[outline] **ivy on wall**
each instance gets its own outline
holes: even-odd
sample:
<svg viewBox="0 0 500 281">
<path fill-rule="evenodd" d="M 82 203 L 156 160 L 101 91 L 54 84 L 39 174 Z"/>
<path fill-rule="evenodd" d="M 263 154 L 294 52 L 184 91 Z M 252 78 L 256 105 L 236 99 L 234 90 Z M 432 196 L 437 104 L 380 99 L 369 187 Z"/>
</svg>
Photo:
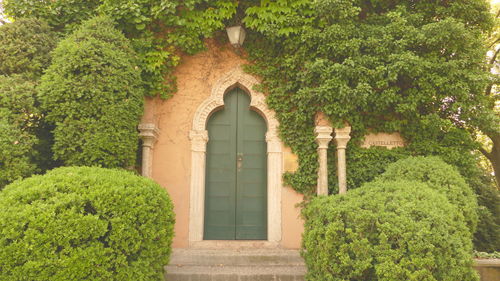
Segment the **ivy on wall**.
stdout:
<svg viewBox="0 0 500 281">
<path fill-rule="evenodd" d="M 251 59 L 256 63 L 248 69 L 263 78 L 262 90 L 269 93 L 268 105 L 275 110 L 280 121 L 282 138 L 299 155 L 300 165 L 298 173 L 288 176 L 289 182 L 298 190 L 307 194 L 313 191 L 317 163 L 313 130 L 315 113 L 324 112 L 336 126 L 341 126 L 345 120 L 353 127 L 352 147 L 357 147 L 368 130 L 388 132 L 400 131 L 408 142 L 407 153 L 418 154 L 446 154 L 448 160 L 456 164 L 469 163 L 464 159 L 472 157 L 469 152 L 475 148 L 475 142 L 464 128 L 463 122 L 469 117 L 467 111 L 482 103 L 484 89 L 488 83 L 490 75 L 482 68 L 485 51 L 482 34 L 492 27 L 492 20 L 485 2 L 477 0 L 443 3 L 426 2 L 422 5 L 409 1 L 381 1 L 323 0 L 319 1 L 277 1 L 283 5 L 305 5 L 305 9 L 288 13 L 281 11 L 274 18 L 258 12 L 250 14 L 247 21 L 260 26 L 248 42 Z M 269 3 L 253 9 L 257 11 L 275 10 Z M 459 152 L 450 155 L 450 149 L 445 148 L 448 143 Z M 394 152 L 378 152 L 392 159 Z M 356 158 L 354 151 L 364 151 L 359 149 L 351 149 L 350 158 Z M 295 20 L 287 21 L 280 20 L 283 14 Z M 273 28 L 277 30 L 274 36 L 266 36 Z"/>
<path fill-rule="evenodd" d="M 485 53 L 484 38 L 494 25 L 487 1 L 477 0 L 451 1 L 382 1 L 328 0 L 306 1 L 261 1 L 261 5 L 251 8 L 244 22 L 253 29 L 246 44 L 252 63 L 247 70 L 263 78 L 261 90 L 269 94 L 267 101 L 279 120 L 281 138 L 299 157 L 299 170 L 285 176 L 286 182 L 296 190 L 311 197 L 315 190 L 318 163 L 314 133 L 314 118 L 317 112 L 323 112 L 335 126 L 342 126 L 346 120 L 352 127 L 352 138 L 347 148 L 348 188 L 356 188 L 385 171 L 388 164 L 410 155 L 440 155 L 447 163 L 455 165 L 479 195 L 482 215 L 476 235 L 476 247 L 491 250 L 498 249 L 500 243 L 499 220 L 490 218 L 499 215 L 498 196 L 491 177 L 478 167 L 478 143 L 468 129 L 473 120 L 481 120 L 481 110 L 492 100 L 483 93 L 493 79 L 484 64 Z M 370 132 L 401 132 L 407 143 L 407 147 L 390 150 L 379 148 L 360 148 L 363 136 Z M 335 179 L 335 145 L 332 141 L 329 152 L 330 179 Z M 336 180 L 329 180 L 331 194 L 338 191 Z M 286 9 L 295 5 L 303 9 Z M 491 233 L 487 242 L 482 238 Z"/>
</svg>

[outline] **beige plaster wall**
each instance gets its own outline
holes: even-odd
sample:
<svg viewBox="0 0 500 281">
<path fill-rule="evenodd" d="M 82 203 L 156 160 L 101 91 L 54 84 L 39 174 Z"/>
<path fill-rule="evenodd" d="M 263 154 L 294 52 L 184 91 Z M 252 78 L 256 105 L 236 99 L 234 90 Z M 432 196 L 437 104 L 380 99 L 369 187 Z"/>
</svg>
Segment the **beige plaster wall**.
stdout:
<svg viewBox="0 0 500 281">
<path fill-rule="evenodd" d="M 300 248 L 301 242 L 301 235 L 304 229 L 303 221 L 300 215 L 300 207 L 298 206 L 303 200 L 303 196 L 289 187 L 284 187 L 282 193 L 282 247 L 292 249 L 296 249 Z M 284 146 L 283 150 L 284 166 L 285 172 L 292 172 L 297 170 L 298 166 L 298 160 L 296 155 L 291 152 L 290 148 Z"/>
<path fill-rule="evenodd" d="M 142 123 L 154 123 L 158 126 L 160 133 L 158 140 L 154 147 L 152 177 L 162 186 L 167 189 L 174 203 L 176 216 L 175 235 L 172 247 L 181 248 L 188 247 L 189 208 L 190 190 L 191 145 L 188 136 L 192 126 L 192 121 L 197 107 L 208 97 L 215 82 L 225 74 L 236 67 L 248 63 L 233 52 L 233 48 L 229 45 L 221 46 L 209 40 L 207 50 L 193 56 L 185 56 L 175 72 L 177 78 L 178 90 L 171 98 L 165 101 L 158 98 L 147 99 Z M 298 218 L 299 210 L 294 206 L 301 201 L 302 197 L 288 188 L 284 188 L 282 195 L 282 228 L 283 232 L 281 246 L 287 248 L 299 248 L 302 229 L 302 221 Z M 286 157 L 292 157 L 289 151 Z"/>
</svg>

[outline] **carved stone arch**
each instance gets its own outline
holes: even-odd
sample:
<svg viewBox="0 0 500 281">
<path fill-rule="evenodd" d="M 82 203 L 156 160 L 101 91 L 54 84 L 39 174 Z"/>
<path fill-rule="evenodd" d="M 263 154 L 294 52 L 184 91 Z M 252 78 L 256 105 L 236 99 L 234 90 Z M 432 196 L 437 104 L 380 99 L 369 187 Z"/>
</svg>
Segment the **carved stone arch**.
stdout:
<svg viewBox="0 0 500 281">
<path fill-rule="evenodd" d="M 190 133 L 191 147 L 192 152 L 190 198 L 190 209 L 189 240 L 191 244 L 203 241 L 204 215 L 205 183 L 206 147 L 208 140 L 208 133 L 206 125 L 211 114 L 224 106 L 224 95 L 236 87 L 240 87 L 250 95 L 250 107 L 261 115 L 267 123 L 266 141 L 267 145 L 268 178 L 267 182 L 268 194 L 268 241 L 275 243 L 281 241 L 281 196 L 283 167 L 282 160 L 282 145 L 277 133 L 278 125 L 274 112 L 267 107 L 264 94 L 254 90 L 254 86 L 260 83 L 256 78 L 244 72 L 241 68 L 237 67 L 226 74 L 215 83 L 209 97 L 199 105 L 195 113 Z"/>
<path fill-rule="evenodd" d="M 240 87 L 241 88 L 250 95 L 251 99 L 250 107 L 259 112 L 267 122 L 268 131 L 276 133 L 278 125 L 274 112 L 267 107 L 264 94 L 254 90 L 254 86 L 259 84 L 259 81 L 254 77 L 246 73 L 239 67 L 237 67 L 229 72 L 216 82 L 212 89 L 210 97 L 201 104 L 196 111 L 193 121 L 192 129 L 198 131 L 205 130 L 207 121 L 211 113 L 215 111 L 218 108 L 224 106 L 224 95 L 236 87 Z"/>
</svg>

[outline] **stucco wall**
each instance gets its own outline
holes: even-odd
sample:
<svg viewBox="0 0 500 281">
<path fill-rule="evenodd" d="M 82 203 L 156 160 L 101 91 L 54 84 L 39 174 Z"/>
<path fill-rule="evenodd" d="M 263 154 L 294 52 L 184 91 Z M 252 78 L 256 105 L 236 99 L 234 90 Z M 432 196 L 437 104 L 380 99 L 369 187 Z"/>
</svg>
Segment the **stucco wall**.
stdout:
<svg viewBox="0 0 500 281">
<path fill-rule="evenodd" d="M 154 123 L 158 126 L 160 133 L 158 140 L 154 147 L 153 154 L 152 177 L 169 192 L 174 202 L 176 217 L 175 234 L 173 247 L 182 248 L 188 247 L 190 184 L 191 150 L 190 141 L 188 137 L 194 115 L 197 108 L 210 95 L 212 87 L 217 80 L 236 67 L 248 63 L 234 52 L 233 48 L 229 45 L 221 46 L 209 40 L 208 50 L 195 55 L 183 57 L 181 65 L 177 67 L 175 74 L 177 78 L 178 90 L 171 98 L 165 101 L 158 98 L 146 100 L 146 107 L 142 123 Z M 284 188 L 282 195 L 282 237 L 281 246 L 287 248 L 299 248 L 302 229 L 302 222 L 299 218 L 299 211 L 295 205 L 300 202 L 302 197 L 288 188 Z M 284 158 L 294 157 L 289 152 L 284 154 Z"/>
</svg>

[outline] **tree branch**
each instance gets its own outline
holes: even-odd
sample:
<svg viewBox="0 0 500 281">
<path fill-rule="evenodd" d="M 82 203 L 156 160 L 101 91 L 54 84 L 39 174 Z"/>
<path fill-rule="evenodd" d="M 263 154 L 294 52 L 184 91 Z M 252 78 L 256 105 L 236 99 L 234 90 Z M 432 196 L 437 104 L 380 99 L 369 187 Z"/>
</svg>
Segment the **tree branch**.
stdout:
<svg viewBox="0 0 500 281">
<path fill-rule="evenodd" d="M 492 161 L 491 157 L 492 157 L 491 153 L 487 151 L 487 150 L 482 147 L 479 147 L 479 151 L 489 160 Z"/>
<path fill-rule="evenodd" d="M 496 51 L 495 49 L 495 52 L 489 62 L 489 64 L 494 64 L 500 51 L 500 49 L 499 47 Z"/>
<path fill-rule="evenodd" d="M 500 42 L 500 38 L 497 38 L 496 40 L 491 43 L 488 47 L 488 48 L 492 48 L 494 46 L 498 43 Z"/>
</svg>

